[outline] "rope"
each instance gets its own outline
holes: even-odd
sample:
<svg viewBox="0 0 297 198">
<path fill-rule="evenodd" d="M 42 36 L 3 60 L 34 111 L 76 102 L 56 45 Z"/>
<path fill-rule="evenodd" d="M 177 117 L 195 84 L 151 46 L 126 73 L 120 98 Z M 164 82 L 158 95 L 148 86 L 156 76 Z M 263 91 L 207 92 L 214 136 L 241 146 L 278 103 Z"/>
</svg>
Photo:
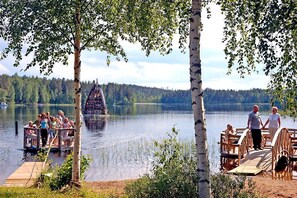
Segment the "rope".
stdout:
<svg viewBox="0 0 297 198">
<path fill-rule="evenodd" d="M 55 137 L 54 137 L 49 145 L 45 160 L 44 159 L 43 165 L 43 169 L 45 165 L 48 159 L 48 158 L 50 151 L 51 148 L 53 143 L 57 137 L 58 133 L 58 131 L 55 135 Z"/>
<path fill-rule="evenodd" d="M 25 185 L 26 188 L 28 184 L 28 183 L 31 179 L 33 174 L 33 171 L 36 165 L 36 162 L 34 162 L 34 165 L 31 171 L 30 176 Z"/>
<path fill-rule="evenodd" d="M 44 161 L 42 167 L 43 168 L 44 168 L 46 163 L 48 159 L 49 153 L 53 143 L 57 137 L 58 133 L 56 133 L 55 137 L 54 137 L 49 145 L 45 160 Z M 34 165 L 31 171 L 30 176 L 25 185 L 26 188 L 28 184 L 28 182 L 32 179 L 33 173 L 34 168 L 35 170 L 36 162 L 34 162 L 34 164 Z"/>
</svg>

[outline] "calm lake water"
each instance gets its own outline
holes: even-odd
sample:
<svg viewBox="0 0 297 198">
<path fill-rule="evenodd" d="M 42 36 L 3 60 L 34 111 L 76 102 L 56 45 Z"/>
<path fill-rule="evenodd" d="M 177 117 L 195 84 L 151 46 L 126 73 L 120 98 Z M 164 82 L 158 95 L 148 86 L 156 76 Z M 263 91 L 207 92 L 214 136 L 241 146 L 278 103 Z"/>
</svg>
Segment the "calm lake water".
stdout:
<svg viewBox="0 0 297 198">
<path fill-rule="evenodd" d="M 93 118 L 85 119 L 82 126 L 82 154 L 89 154 L 92 158 L 91 165 L 87 171 L 85 179 L 89 181 L 108 180 L 117 180 L 135 178 L 150 171 L 150 163 L 152 159 L 153 140 L 160 140 L 166 137 L 166 132 L 170 132 L 174 125 L 179 131 L 179 138 L 184 141 L 194 141 L 194 134 L 193 117 L 191 107 L 183 105 L 141 104 L 137 104 L 129 106 L 113 106 L 108 108 L 111 117 L 104 119 L 97 119 Z M 23 126 L 27 124 L 30 120 L 34 121 L 39 113 L 44 112 L 51 112 L 52 115 L 56 115 L 59 109 L 63 110 L 69 119 L 74 119 L 74 106 L 44 106 L 42 107 L 15 107 L 0 108 L 0 184 L 3 184 L 6 178 L 20 166 L 23 162 L 32 160 L 31 154 L 23 152 Z M 238 104 L 230 106 L 225 105 L 206 107 L 207 130 L 211 168 L 214 172 L 219 169 L 219 146 L 217 143 L 219 140 L 219 133 L 225 129 L 227 123 L 231 123 L 236 127 L 245 127 L 247 122 L 247 115 L 252 110 L 252 105 L 246 106 Z M 66 155 L 63 151 L 61 154 L 52 152 L 50 156 L 54 163 L 61 164 Z M 290 118 L 283 118 L 282 123 L 283 127 L 297 128 L 297 123 Z M 263 122 L 265 122 L 270 111 L 269 105 L 259 105 L 262 116 Z M 18 121 L 18 135 L 15 134 L 15 122 Z"/>
</svg>

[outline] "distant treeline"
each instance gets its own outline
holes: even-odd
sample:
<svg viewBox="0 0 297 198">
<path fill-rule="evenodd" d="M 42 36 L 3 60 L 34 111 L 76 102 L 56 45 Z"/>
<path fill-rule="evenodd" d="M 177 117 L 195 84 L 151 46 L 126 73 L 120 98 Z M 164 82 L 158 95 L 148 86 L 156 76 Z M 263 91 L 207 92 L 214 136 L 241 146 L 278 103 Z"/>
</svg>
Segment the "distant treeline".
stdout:
<svg viewBox="0 0 297 198">
<path fill-rule="evenodd" d="M 53 104 L 73 104 L 73 80 L 52 78 L 52 79 L 33 77 L 13 75 L 12 77 L 5 74 L 0 76 L 0 102 L 6 102 L 10 104 L 44 104 L 48 103 Z M 122 104 L 145 103 L 191 103 L 191 95 L 190 90 L 172 90 L 131 85 L 111 83 L 101 85 L 107 104 Z M 216 104 L 249 103 L 270 103 L 271 96 L 265 90 L 261 89 L 241 90 L 237 91 L 233 90 L 223 90 L 205 89 L 204 94 L 204 100 L 205 104 Z M 83 107 L 91 89 L 95 82 L 88 81 L 81 83 L 82 91 L 82 101 Z"/>
</svg>

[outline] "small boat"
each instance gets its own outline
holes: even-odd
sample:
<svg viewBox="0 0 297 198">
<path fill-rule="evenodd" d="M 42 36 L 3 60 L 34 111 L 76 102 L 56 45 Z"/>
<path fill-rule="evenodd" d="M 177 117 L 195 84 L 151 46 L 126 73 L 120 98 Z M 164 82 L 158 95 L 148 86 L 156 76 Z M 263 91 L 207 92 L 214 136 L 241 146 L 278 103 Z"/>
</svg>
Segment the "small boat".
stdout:
<svg viewBox="0 0 297 198">
<path fill-rule="evenodd" d="M 4 102 L 1 102 L 0 105 L 1 107 L 5 107 L 9 105 L 8 104 Z"/>
</svg>

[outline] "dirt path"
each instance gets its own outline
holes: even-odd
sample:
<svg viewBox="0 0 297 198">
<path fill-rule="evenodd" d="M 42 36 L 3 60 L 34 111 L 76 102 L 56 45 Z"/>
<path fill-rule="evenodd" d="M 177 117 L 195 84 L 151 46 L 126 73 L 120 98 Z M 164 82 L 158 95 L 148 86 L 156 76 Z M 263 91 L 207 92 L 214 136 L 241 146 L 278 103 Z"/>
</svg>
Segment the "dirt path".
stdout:
<svg viewBox="0 0 297 198">
<path fill-rule="evenodd" d="M 270 177 L 256 176 L 251 178 L 256 182 L 256 190 L 261 194 L 259 195 L 263 195 L 268 198 L 292 198 L 297 197 L 297 182 L 296 180 L 284 181 L 278 180 L 274 180 Z"/>
<path fill-rule="evenodd" d="M 86 185 L 91 188 L 94 192 L 107 193 L 111 193 L 117 195 L 124 195 L 124 189 L 127 184 L 134 180 L 120 180 L 118 181 L 102 181 L 86 182 Z"/>
<path fill-rule="evenodd" d="M 263 176 L 255 176 L 251 178 L 256 182 L 256 191 L 258 191 L 260 195 L 261 195 L 268 198 L 292 198 L 297 197 L 297 182 L 296 180 L 288 181 L 272 180 L 272 178 L 271 177 Z M 86 182 L 86 185 L 92 188 L 93 191 L 98 192 L 108 193 L 112 193 L 115 195 L 124 195 L 124 187 L 125 187 L 127 183 L 128 183 L 134 180 L 122 180 L 120 181 L 112 181 L 90 182 Z"/>
</svg>

